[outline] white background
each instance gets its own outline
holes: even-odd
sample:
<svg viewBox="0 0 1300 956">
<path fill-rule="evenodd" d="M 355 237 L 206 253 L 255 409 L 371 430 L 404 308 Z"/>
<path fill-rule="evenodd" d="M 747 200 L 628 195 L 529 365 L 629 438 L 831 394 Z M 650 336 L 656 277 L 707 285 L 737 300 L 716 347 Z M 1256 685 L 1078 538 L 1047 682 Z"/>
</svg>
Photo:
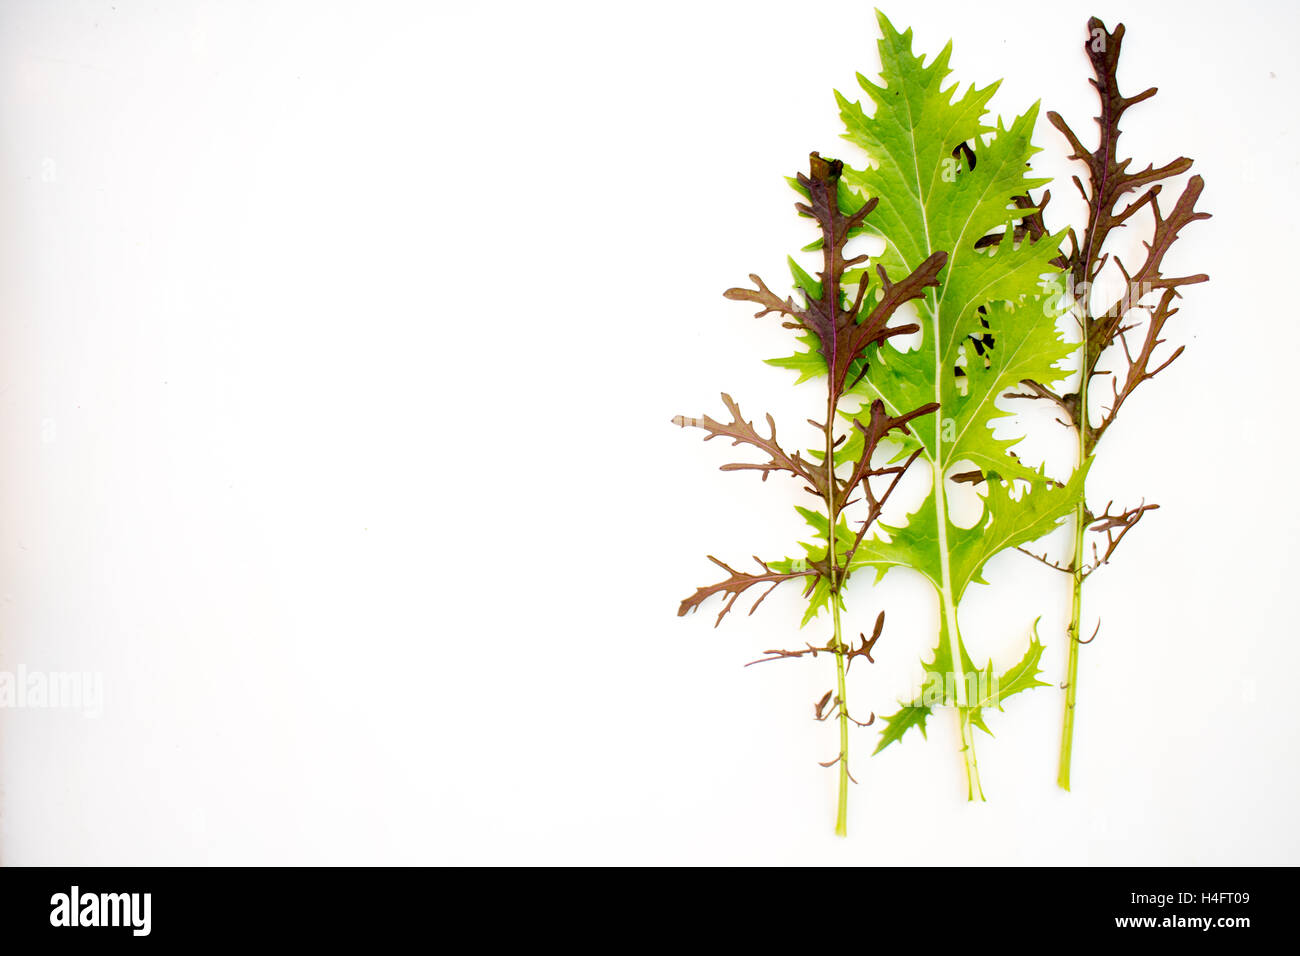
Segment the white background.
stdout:
<svg viewBox="0 0 1300 956">
<path fill-rule="evenodd" d="M 885 8 L 931 54 L 952 36 L 957 80 L 1004 80 L 993 105 L 1008 118 L 1040 97 L 1092 142 L 1095 107 L 1081 44 L 1088 14 L 1127 22 L 1122 87 L 1162 92 L 1130 113 L 1122 150 L 1143 165 L 1192 155 L 1214 219 L 1188 227 L 1167 265 L 1213 278 L 1189 291 L 1170 331 L 1187 353 L 1124 408 L 1091 479 L 1094 502 L 1160 502 L 1088 590 L 1087 629 L 1102 615 L 1101 636 L 1083 652 L 1073 794 L 1054 787 L 1061 692 L 1045 688 L 1012 700 L 979 746 L 988 805 L 966 805 L 949 714 L 871 761 L 875 730 L 856 732 L 849 840 L 833 837 L 835 728 L 809 719 L 834 670 L 826 658 L 741 668 L 765 648 L 798 642 L 799 595 L 776 593 L 753 618 L 674 617 L 678 601 L 715 572 L 703 555 L 786 554 L 801 534 L 796 486 L 717 472 L 729 449 L 671 427 L 672 414 L 719 414 L 722 389 L 795 436 L 820 399 L 759 360 L 782 353 L 790 334 L 719 294 L 752 271 L 783 284 L 785 255 L 811 239 L 782 178 L 843 147 L 832 91 L 879 67 L 870 5 L 705 4 L 2 3 L 0 7 L 0 595 L 0 668 L 102 673 L 104 715 L 33 709 L 0 711 L 0 859 L 9 864 L 352 862 L 497 863 L 1300 863 L 1294 453 L 1297 17 L 1295 4 L 909 3 Z M 999 557 L 961 611 L 972 653 L 1008 664 L 1041 614 L 1049 680 L 1060 681 L 1068 580 L 1014 553 Z M 849 617 L 860 628 L 888 609 L 876 668 L 853 667 L 851 699 L 883 713 L 917 676 L 937 613 L 929 586 L 903 571 L 850 589 Z M 1057 176 L 1055 215 L 1078 214 L 1060 136 L 1040 119 L 1041 168 Z"/>
</svg>

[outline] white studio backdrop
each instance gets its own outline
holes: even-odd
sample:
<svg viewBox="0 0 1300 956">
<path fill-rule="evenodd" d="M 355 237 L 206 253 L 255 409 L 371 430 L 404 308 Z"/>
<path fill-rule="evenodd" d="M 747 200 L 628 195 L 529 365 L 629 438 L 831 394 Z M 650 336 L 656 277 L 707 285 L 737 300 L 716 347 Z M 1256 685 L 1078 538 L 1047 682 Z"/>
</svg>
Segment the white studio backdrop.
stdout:
<svg viewBox="0 0 1300 956">
<path fill-rule="evenodd" d="M 704 556 L 785 553 L 801 536 L 797 488 L 717 471 L 729 448 L 668 424 L 674 414 L 720 413 L 720 390 L 796 430 L 820 400 L 760 360 L 782 353 L 790 334 L 719 294 L 755 271 L 775 284 L 808 234 L 783 178 L 843 146 L 832 92 L 878 70 L 871 5 L 705 4 L 140 3 L 0 2 L 0 477 L 0 672 L 93 673 L 103 683 L 99 711 L 14 706 L 0 711 L 0 861 L 10 864 L 351 863 L 1255 864 L 1300 862 L 1297 757 L 1293 372 L 1296 326 L 1288 295 L 1296 233 L 1296 9 L 1292 3 L 961 4 L 913 3 L 883 8 L 929 54 L 952 37 L 957 81 L 1004 80 L 992 105 L 1008 118 L 1040 98 L 1091 141 L 1096 110 L 1081 44 L 1088 15 L 1127 23 L 1122 85 L 1162 92 L 1130 113 L 1122 148 L 1140 164 L 1193 156 L 1213 219 L 1186 229 L 1169 265 L 1213 279 L 1189 290 L 1170 331 L 1187 353 L 1125 406 L 1090 481 L 1095 498 L 1160 503 L 1087 589 L 1086 627 L 1102 617 L 1100 637 L 1083 652 L 1073 794 L 1054 788 L 1061 693 L 1044 688 L 1011 700 L 979 752 L 988 805 L 966 805 L 949 719 L 868 761 L 875 729 L 855 733 L 849 840 L 833 837 L 835 730 L 809 719 L 834 670 L 826 658 L 742 668 L 764 649 L 798 642 L 799 595 L 775 593 L 755 617 L 675 616 L 678 601 L 713 573 Z M 1048 680 L 1062 680 L 1067 579 L 1010 553 L 961 609 L 974 656 L 1009 663 L 1041 614 Z M 906 572 L 851 588 L 850 619 L 862 629 L 888 611 L 875 668 L 853 668 L 852 699 L 883 713 L 916 677 L 937 612 L 929 589 Z M 1042 118 L 1036 138 L 1060 214 L 1076 211 L 1063 140 Z"/>
</svg>

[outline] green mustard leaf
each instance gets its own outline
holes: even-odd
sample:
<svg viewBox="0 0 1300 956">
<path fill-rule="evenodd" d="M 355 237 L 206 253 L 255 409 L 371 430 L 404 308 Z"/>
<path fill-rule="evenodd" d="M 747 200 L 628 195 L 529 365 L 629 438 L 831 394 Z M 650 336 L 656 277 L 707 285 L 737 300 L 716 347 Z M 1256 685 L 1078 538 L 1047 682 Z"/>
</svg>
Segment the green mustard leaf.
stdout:
<svg viewBox="0 0 1300 956">
<path fill-rule="evenodd" d="M 1048 533 L 1074 507 L 1080 473 L 1064 486 L 1019 459 L 1013 449 L 1022 436 L 994 437 L 994 427 L 1010 425 L 998 401 L 1022 381 L 1058 382 L 1075 348 L 1063 340 L 1046 296 L 1064 233 L 1032 238 L 1023 221 L 1037 209 L 1015 201 L 1048 182 L 1030 171 L 1036 104 L 1008 124 L 987 117 L 996 84 L 964 90 L 948 79 L 951 44 L 929 63 L 912 52 L 911 30 L 901 34 L 880 14 L 880 83 L 858 77 L 868 106 L 837 93 L 847 139 L 868 154 L 862 169 L 846 166 L 843 181 L 858 194 L 845 200 L 851 205 L 877 197 L 876 214 L 859 231 L 884 239 L 884 253 L 874 261 L 891 274 L 905 274 L 940 249 L 949 253 L 937 285 L 914 304 L 920 342 L 882 342 L 867 353 L 868 368 L 851 390 L 865 409 L 877 398 L 893 413 L 937 401 L 940 411 L 919 425 L 902 455 L 919 448 L 933 476 L 928 497 L 901 527 L 884 527 L 854 555 L 854 565 L 884 571 L 909 566 L 931 581 L 942 602 L 936 655 L 926 672 L 948 672 L 961 687 L 991 685 L 993 674 L 972 665 L 956 626 L 958 602 L 992 556 Z M 967 723 L 984 729 L 981 693 L 964 692 L 954 700 L 950 694 L 922 697 L 886 720 L 877 752 L 913 726 L 921 727 L 934 705 L 960 703 L 964 741 Z M 949 516 L 948 502 L 957 474 L 969 480 L 974 471 L 985 512 L 971 528 L 957 527 Z M 975 774 L 973 751 L 967 760 L 968 774 Z"/>
</svg>

